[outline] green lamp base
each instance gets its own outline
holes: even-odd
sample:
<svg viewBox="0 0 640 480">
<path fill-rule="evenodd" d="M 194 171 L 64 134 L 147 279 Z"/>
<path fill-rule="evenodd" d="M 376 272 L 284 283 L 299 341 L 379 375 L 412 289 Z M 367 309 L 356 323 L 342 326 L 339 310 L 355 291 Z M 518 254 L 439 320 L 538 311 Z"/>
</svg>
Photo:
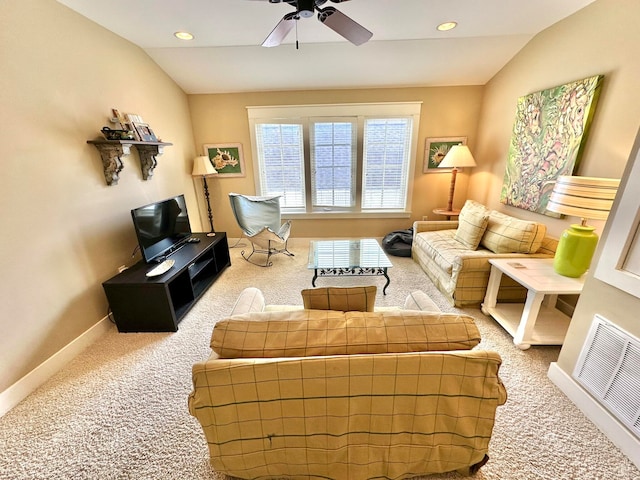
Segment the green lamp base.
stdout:
<svg viewBox="0 0 640 480">
<path fill-rule="evenodd" d="M 577 278 L 581 276 L 587 271 L 589 267 L 598 242 L 598 235 L 594 233 L 594 227 L 574 224 L 564 231 L 560 239 L 554 258 L 554 269 L 556 273 L 564 276 Z"/>
</svg>

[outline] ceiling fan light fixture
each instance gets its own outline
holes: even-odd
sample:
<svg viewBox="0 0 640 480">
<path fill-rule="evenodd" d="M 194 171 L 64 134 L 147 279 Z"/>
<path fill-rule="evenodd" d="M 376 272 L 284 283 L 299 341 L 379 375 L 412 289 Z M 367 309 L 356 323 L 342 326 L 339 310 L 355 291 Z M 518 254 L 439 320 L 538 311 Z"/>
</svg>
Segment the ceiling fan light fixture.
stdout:
<svg viewBox="0 0 640 480">
<path fill-rule="evenodd" d="M 316 2 L 313 0 L 298 0 L 297 5 L 298 10 L 297 11 L 298 15 L 303 18 L 309 18 L 313 16 Z"/>
<path fill-rule="evenodd" d="M 440 24 L 436 27 L 438 31 L 448 31 L 453 29 L 457 26 L 457 22 L 451 21 L 447 22 L 444 22 Z"/>
<path fill-rule="evenodd" d="M 192 40 L 194 37 L 194 35 L 188 32 L 184 31 L 178 31 L 174 33 L 174 35 L 175 37 L 181 40 Z"/>
</svg>

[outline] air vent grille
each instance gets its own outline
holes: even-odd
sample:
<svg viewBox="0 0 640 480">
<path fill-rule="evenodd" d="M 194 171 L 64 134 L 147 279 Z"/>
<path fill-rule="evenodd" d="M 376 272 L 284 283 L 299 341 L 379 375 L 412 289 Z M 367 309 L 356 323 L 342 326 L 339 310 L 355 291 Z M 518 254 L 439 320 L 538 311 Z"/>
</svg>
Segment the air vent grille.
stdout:
<svg viewBox="0 0 640 480">
<path fill-rule="evenodd" d="M 640 340 L 630 335 L 599 315 L 595 315 L 593 322 L 573 375 L 576 380 L 580 383 L 640 439 L 640 367 Z"/>
</svg>

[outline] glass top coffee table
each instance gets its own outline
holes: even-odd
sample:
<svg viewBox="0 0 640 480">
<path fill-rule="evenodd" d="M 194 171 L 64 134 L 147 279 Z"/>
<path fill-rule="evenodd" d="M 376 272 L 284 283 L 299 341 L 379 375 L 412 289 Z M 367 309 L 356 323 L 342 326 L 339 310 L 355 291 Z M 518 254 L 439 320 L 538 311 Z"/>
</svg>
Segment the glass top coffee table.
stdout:
<svg viewBox="0 0 640 480">
<path fill-rule="evenodd" d="M 386 289 L 390 283 L 387 269 L 393 266 L 381 247 L 375 239 L 359 239 L 355 240 L 333 240 L 311 241 L 309 250 L 308 269 L 314 269 L 314 275 L 311 286 L 316 287 L 316 278 L 321 277 L 360 276 L 376 276 L 380 275 L 386 277 L 386 283 L 383 288 L 383 294 L 386 294 Z"/>
</svg>

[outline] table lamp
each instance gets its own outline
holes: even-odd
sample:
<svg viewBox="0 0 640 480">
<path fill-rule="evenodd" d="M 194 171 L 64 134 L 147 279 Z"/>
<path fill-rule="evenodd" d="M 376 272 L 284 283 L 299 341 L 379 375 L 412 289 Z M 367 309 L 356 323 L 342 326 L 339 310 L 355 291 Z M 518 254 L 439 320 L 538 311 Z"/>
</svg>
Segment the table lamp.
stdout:
<svg viewBox="0 0 640 480">
<path fill-rule="evenodd" d="M 447 211 L 452 211 L 453 207 L 453 200 L 455 188 L 456 176 L 459 168 L 466 167 L 475 167 L 476 163 L 469 149 L 466 145 L 453 145 L 438 166 L 440 168 L 452 168 L 452 175 L 447 208 Z"/>
<path fill-rule="evenodd" d="M 204 193 L 208 210 L 208 215 L 210 226 L 210 231 L 206 236 L 215 236 L 212 212 L 210 202 L 208 187 L 206 179 L 207 176 L 215 175 L 218 173 L 213 166 L 208 156 L 199 156 L 195 158 L 192 174 L 193 177 L 202 177 L 203 181 Z"/>
<path fill-rule="evenodd" d="M 587 219 L 598 220 L 606 220 L 613 203 L 620 181 L 616 179 L 574 176 L 559 176 L 556 182 L 547 205 L 548 211 L 581 218 L 581 225 L 573 224 L 561 235 L 554 259 L 554 270 L 560 275 L 577 278 L 583 275 L 589 267 L 598 242 L 598 235 L 594 232 L 595 228 L 586 224 Z"/>
</svg>

